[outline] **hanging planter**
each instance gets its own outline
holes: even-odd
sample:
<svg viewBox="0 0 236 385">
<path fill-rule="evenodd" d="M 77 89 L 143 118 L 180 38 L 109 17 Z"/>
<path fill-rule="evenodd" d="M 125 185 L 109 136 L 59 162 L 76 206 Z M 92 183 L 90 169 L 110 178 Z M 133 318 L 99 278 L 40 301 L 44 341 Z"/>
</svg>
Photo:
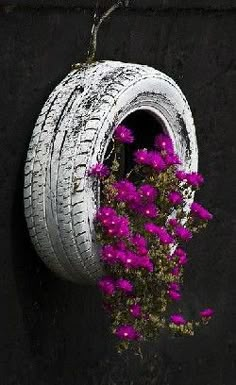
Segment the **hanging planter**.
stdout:
<svg viewBox="0 0 236 385">
<path fill-rule="evenodd" d="M 177 84 L 168 76 L 148 66 L 114 61 L 95 61 L 97 34 L 100 25 L 111 12 L 128 1 L 120 0 L 99 19 L 95 16 L 88 59 L 85 64 L 77 65 L 55 89 L 51 94 L 40 113 L 31 138 L 26 161 L 24 194 L 25 214 L 32 241 L 39 255 L 49 268 L 63 278 L 78 283 L 97 283 L 104 296 L 104 306 L 110 313 L 113 333 L 121 340 L 118 350 L 127 349 L 130 345 L 139 350 L 139 341 L 154 339 L 164 327 L 177 334 L 193 335 L 197 326 L 208 322 L 214 311 L 209 308 L 202 310 L 198 321 L 188 321 L 179 310 L 175 313 L 170 314 L 170 306 L 181 299 L 184 266 L 187 262 L 187 254 L 178 244 L 192 238 L 193 234 L 206 226 L 212 215 L 201 205 L 193 202 L 195 192 L 203 182 L 203 177 L 198 172 L 198 151 L 194 123 L 188 102 Z"/>
<path fill-rule="evenodd" d="M 99 206 L 100 196 L 99 183 L 88 177 L 88 171 L 93 164 L 103 162 L 111 140 L 115 127 L 125 121 L 129 121 L 134 125 L 142 124 L 142 130 L 139 134 L 140 145 L 144 146 L 160 131 L 168 133 L 172 139 L 177 153 L 182 161 L 185 172 L 197 171 L 198 155 L 194 124 L 188 103 L 180 89 L 172 79 L 155 69 L 142 65 L 108 61 L 85 65 L 78 70 L 72 71 L 54 90 L 45 104 L 35 126 L 29 147 L 25 169 L 25 187 L 24 192 L 25 214 L 32 241 L 39 255 L 49 268 L 62 277 L 75 282 L 94 282 L 102 275 L 102 270 L 95 238 L 94 217 Z"/>
</svg>

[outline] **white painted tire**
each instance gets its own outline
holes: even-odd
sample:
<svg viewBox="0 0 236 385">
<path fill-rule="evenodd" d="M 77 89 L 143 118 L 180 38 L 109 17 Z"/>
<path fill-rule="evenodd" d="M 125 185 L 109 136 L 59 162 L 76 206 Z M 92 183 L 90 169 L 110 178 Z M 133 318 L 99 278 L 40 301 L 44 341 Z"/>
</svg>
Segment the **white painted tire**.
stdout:
<svg viewBox="0 0 236 385">
<path fill-rule="evenodd" d="M 99 203 L 99 184 L 86 175 L 91 164 L 102 162 L 115 127 L 134 111 L 142 109 L 148 111 L 163 123 L 164 130 L 168 132 L 174 141 L 175 147 L 183 162 L 185 169 L 189 171 L 197 171 L 198 163 L 198 154 L 194 123 L 188 103 L 180 89 L 172 79 L 157 70 L 143 65 L 129 64 L 118 62 L 107 61 L 96 63 L 71 72 L 54 90 L 45 104 L 37 120 L 29 146 L 25 169 L 24 203 L 26 220 L 32 241 L 39 255 L 49 268 L 62 277 L 75 282 L 84 283 L 94 282 L 103 274 L 95 240 L 93 220 Z"/>
</svg>

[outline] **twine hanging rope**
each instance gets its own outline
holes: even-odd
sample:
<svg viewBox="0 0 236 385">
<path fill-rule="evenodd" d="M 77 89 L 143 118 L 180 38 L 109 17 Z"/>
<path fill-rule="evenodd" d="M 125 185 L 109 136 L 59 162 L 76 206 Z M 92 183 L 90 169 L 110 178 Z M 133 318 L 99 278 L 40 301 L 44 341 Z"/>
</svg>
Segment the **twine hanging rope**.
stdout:
<svg viewBox="0 0 236 385">
<path fill-rule="evenodd" d="M 98 33 L 100 28 L 103 23 L 113 12 L 119 8 L 124 7 L 128 7 L 130 3 L 130 0 L 120 0 L 118 1 L 113 5 L 99 17 L 99 0 L 97 0 L 96 4 L 96 8 L 94 14 L 93 21 L 94 19 L 93 24 L 91 29 L 91 33 L 89 47 L 87 54 L 87 57 L 86 64 L 90 64 L 94 62 L 96 60 L 97 42 Z M 81 63 L 78 63 L 73 65 L 73 69 L 76 69 L 81 67 Z"/>
</svg>

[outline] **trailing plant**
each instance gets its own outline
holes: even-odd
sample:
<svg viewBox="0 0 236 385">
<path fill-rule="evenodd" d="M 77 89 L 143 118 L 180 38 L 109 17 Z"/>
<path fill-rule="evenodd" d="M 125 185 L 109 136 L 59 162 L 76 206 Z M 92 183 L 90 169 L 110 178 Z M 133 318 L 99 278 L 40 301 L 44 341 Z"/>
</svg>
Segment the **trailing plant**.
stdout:
<svg viewBox="0 0 236 385">
<path fill-rule="evenodd" d="M 168 329 L 175 334 L 193 335 L 197 327 L 203 324 L 207 324 L 213 313 L 212 308 L 206 308 L 200 311 L 198 319 L 194 321 L 186 319 L 179 306 L 182 296 L 182 290 L 184 268 L 188 261 L 187 254 L 181 245 L 190 240 L 194 234 L 205 228 L 213 215 L 199 203 L 193 201 L 194 194 L 204 182 L 203 176 L 196 172 L 185 172 L 182 168 L 181 161 L 175 151 L 171 138 L 163 133 L 156 136 L 151 151 L 145 148 L 136 150 L 133 155 L 134 163 L 129 173 L 124 177 L 120 177 L 121 155 L 125 148 L 134 142 L 134 133 L 128 128 L 120 124 L 115 130 L 113 138 L 115 155 L 110 168 L 104 164 L 94 164 L 89 171 L 91 177 L 100 179 L 102 190 L 101 205 L 97 212 L 95 222 L 97 241 L 101 246 L 100 255 L 101 261 L 104 266 L 104 275 L 97 284 L 104 297 L 104 307 L 110 314 L 113 332 L 118 338 L 118 352 L 129 348 L 139 351 L 141 342 L 155 339 L 162 329 Z"/>
</svg>

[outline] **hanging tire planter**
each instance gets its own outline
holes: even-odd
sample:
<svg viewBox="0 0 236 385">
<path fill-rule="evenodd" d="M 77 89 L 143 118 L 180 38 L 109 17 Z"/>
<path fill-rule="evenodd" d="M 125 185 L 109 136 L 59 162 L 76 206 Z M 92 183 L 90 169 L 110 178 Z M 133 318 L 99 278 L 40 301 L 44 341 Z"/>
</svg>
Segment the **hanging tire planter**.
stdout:
<svg viewBox="0 0 236 385">
<path fill-rule="evenodd" d="M 194 125 L 191 112 L 187 101 L 180 89 L 173 80 L 164 74 L 148 66 L 110 61 L 104 61 L 82 66 L 79 70 L 72 71 L 53 91 L 44 106 L 39 116 L 33 132 L 28 151 L 25 169 L 24 202 L 26 219 L 32 242 L 41 258 L 52 271 L 64 278 L 78 283 L 94 283 L 102 274 L 102 268 L 99 257 L 98 246 L 95 239 L 94 218 L 100 203 L 100 184 L 88 175 L 88 170 L 93 164 L 104 161 L 115 127 L 125 121 L 130 120 L 131 124 L 142 120 L 143 131 L 139 131 L 140 142 L 145 146 L 148 141 L 149 133 L 145 126 L 146 119 L 151 120 L 153 132 L 161 131 L 168 133 L 181 160 L 185 171 L 197 171 L 198 163 L 198 152 Z"/>
</svg>

